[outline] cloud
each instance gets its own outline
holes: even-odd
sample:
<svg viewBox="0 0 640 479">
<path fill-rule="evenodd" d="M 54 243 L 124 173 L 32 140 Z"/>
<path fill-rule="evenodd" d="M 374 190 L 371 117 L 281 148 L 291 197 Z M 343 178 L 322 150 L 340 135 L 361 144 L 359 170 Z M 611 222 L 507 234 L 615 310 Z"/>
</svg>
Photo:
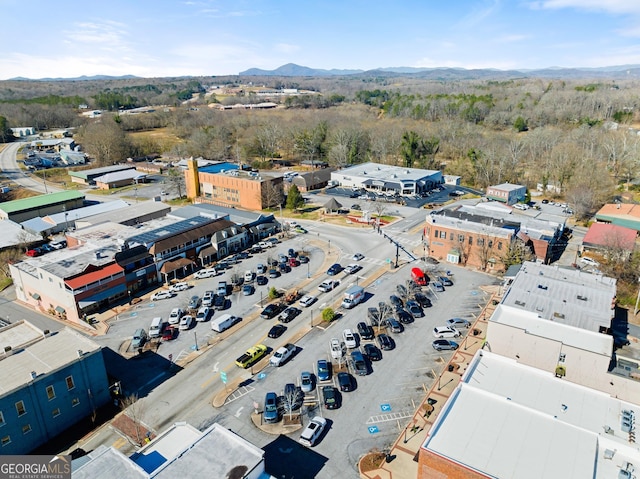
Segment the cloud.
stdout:
<svg viewBox="0 0 640 479">
<path fill-rule="evenodd" d="M 94 46 L 99 45 L 108 50 L 120 50 L 128 48 L 127 40 L 128 34 L 126 25 L 116 22 L 108 21 L 104 23 L 84 22 L 72 24 L 72 29 L 67 29 L 62 31 L 65 43 L 80 46 L 90 44 Z"/>
<path fill-rule="evenodd" d="M 557 9 L 572 8 L 580 10 L 605 12 L 613 14 L 640 14 L 640 2 L 637 0 L 541 0 L 529 3 L 530 8 L 537 9 Z"/>
<path fill-rule="evenodd" d="M 486 0 L 481 2 L 481 6 L 474 9 L 458 22 L 458 27 L 468 28 L 481 23 L 498 11 L 501 6 L 501 0 Z"/>
<path fill-rule="evenodd" d="M 298 45 L 294 45 L 285 43 L 279 43 L 274 46 L 274 48 L 277 52 L 284 53 L 288 54 L 293 53 L 300 51 L 300 47 Z"/>
</svg>

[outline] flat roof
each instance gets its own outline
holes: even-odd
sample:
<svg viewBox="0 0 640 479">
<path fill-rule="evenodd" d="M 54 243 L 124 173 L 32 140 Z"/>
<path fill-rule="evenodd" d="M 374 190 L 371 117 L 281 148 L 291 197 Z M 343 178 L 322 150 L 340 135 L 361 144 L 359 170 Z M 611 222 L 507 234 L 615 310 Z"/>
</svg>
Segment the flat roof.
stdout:
<svg viewBox="0 0 640 479">
<path fill-rule="evenodd" d="M 73 479 L 146 479 L 150 477 L 144 470 L 115 448 L 101 445 L 78 460 L 72 460 L 72 475 Z M 186 478 L 183 473 L 179 477 Z"/>
<path fill-rule="evenodd" d="M 504 324 L 526 330 L 530 334 L 555 340 L 567 345 L 610 357 L 613 350 L 613 336 L 585 329 L 581 329 L 554 321 L 550 321 L 540 318 L 536 312 L 527 311 L 502 304 L 499 304 L 489 320 L 492 322 Z"/>
<path fill-rule="evenodd" d="M 86 179 L 90 176 L 99 176 L 111 172 L 126 170 L 131 169 L 135 169 L 135 165 L 123 164 L 113 165 L 102 167 L 90 169 L 86 169 L 75 171 L 69 171 L 69 175 L 72 176 Z"/>
<path fill-rule="evenodd" d="M 523 185 L 506 183 L 501 184 L 489 186 L 489 188 L 506 191 L 512 191 L 524 188 L 527 188 Z"/>
<path fill-rule="evenodd" d="M 0 248 L 17 245 L 26 242 L 42 241 L 42 237 L 31 233 L 23 229 L 21 225 L 11 220 L 2 220 L 2 233 L 0 236 Z"/>
<path fill-rule="evenodd" d="M 232 170 L 238 170 L 239 168 L 237 164 L 226 162 L 221 162 L 213 164 L 209 163 L 201 167 L 199 161 L 198 166 L 198 171 L 206 173 L 219 173 L 223 171 L 223 170 L 227 171 Z"/>
<path fill-rule="evenodd" d="M 25 346 L 36 340 L 41 339 L 44 335 L 43 331 L 38 328 L 28 321 L 22 320 L 1 328 L 0 327 L 0 361 L 4 356 L 1 355 L 7 346 L 14 350 Z"/>
<path fill-rule="evenodd" d="M 607 223 L 599 223 L 595 222 L 590 226 L 582 241 L 583 245 L 587 245 L 599 247 L 606 247 L 615 250 L 623 249 L 629 251 L 633 250 L 638 233 L 637 230 L 618 225 Z"/>
<path fill-rule="evenodd" d="M 203 203 L 195 203 L 197 204 L 188 205 L 171 211 L 168 216 L 179 218 L 190 218 L 196 216 L 202 216 L 215 219 L 224 218 L 229 220 L 239 225 L 243 225 L 256 222 L 263 218 L 273 218 L 273 213 L 264 213 L 260 211 L 254 211 L 238 209 Z"/>
<path fill-rule="evenodd" d="M 21 350 L 10 355 L 0 361 L 0 376 L 2 380 L 0 384 L 0 395 L 4 395 L 33 381 L 30 373 L 35 372 L 38 376 L 52 372 L 69 364 L 78 359 L 78 350 L 88 353 L 99 351 L 101 347 L 92 340 L 69 328 L 65 328 L 46 336 Z"/>
<path fill-rule="evenodd" d="M 58 203 L 79 199 L 84 199 L 85 197 L 84 193 L 77 191 L 63 191 L 61 192 L 47 194 L 0 203 L 0 210 L 1 210 L 7 213 L 12 213 Z"/>
<path fill-rule="evenodd" d="M 94 178 L 94 181 L 102 183 L 107 183 L 142 178 L 146 178 L 147 174 L 139 172 L 134 169 L 130 169 L 126 170 L 118 171 L 108 173 Z"/>
<path fill-rule="evenodd" d="M 539 317 L 572 326 L 597 332 L 603 327 L 610 327 L 613 314 L 613 305 L 616 294 L 616 280 L 602 275 L 589 273 L 579 270 L 539 264 L 532 262 L 525 262 L 502 299 L 501 304 L 537 313 Z"/>
<path fill-rule="evenodd" d="M 162 239 L 181 233 L 185 231 L 211 223 L 216 220 L 200 216 L 196 216 L 187 219 L 166 224 L 158 228 L 147 231 L 130 237 L 129 242 L 133 244 L 135 243 L 139 244 L 150 245 Z"/>
<path fill-rule="evenodd" d="M 443 407 L 422 447 L 431 452 L 491 477 L 508 477 L 512 479 L 565 478 L 603 478 L 618 477 L 618 471 L 628 462 L 640 466 L 640 448 L 629 441 L 629 433 L 622 430 L 621 419 L 624 411 L 640 415 L 640 407 L 611 397 L 604 393 L 557 378 L 551 374 L 481 349 L 474 357 L 463 376 L 459 385 Z"/>
<path fill-rule="evenodd" d="M 402 167 L 391 165 L 380 164 L 372 162 L 367 162 L 349 167 L 341 170 L 333 171 L 332 174 L 344 176 L 354 176 L 360 179 L 367 178 L 383 181 L 417 181 L 424 178 L 436 175 L 441 176 L 441 172 L 436 170 L 430 170 L 414 168 Z"/>
<path fill-rule="evenodd" d="M 143 217 L 150 214 L 163 212 L 168 213 L 171 211 L 171 207 L 165 203 L 154 201 L 145 201 L 140 203 L 136 203 L 133 207 L 114 211 L 104 212 L 84 219 L 81 221 L 95 224 L 93 225 L 105 222 L 124 223 Z"/>
</svg>

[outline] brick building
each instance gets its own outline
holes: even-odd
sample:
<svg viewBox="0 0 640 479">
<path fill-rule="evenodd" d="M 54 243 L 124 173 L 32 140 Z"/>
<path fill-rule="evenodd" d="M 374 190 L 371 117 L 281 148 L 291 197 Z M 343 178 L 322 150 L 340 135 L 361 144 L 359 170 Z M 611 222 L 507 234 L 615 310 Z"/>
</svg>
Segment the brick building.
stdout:
<svg viewBox="0 0 640 479">
<path fill-rule="evenodd" d="M 506 183 L 502 184 L 487 187 L 486 197 L 495 201 L 499 201 L 511 205 L 515 204 L 525 199 L 527 190 L 525 186 L 515 184 Z"/>
</svg>

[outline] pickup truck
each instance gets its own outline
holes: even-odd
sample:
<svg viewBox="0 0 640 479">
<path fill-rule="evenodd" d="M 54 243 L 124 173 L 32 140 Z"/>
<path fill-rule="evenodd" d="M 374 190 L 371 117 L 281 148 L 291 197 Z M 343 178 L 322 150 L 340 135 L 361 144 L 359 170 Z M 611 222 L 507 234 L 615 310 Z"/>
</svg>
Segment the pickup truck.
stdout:
<svg viewBox="0 0 640 479">
<path fill-rule="evenodd" d="M 358 376 L 363 376 L 368 374 L 368 368 L 365 360 L 361 352 L 357 350 L 351 352 L 351 364 L 353 369 Z"/>
<path fill-rule="evenodd" d="M 337 286 L 338 286 L 340 282 L 332 280 L 328 279 L 328 280 L 323 281 L 318 287 L 319 290 L 323 292 L 328 292 L 332 290 Z"/>
<path fill-rule="evenodd" d="M 274 366 L 278 367 L 284 364 L 295 352 L 297 348 L 294 344 L 288 343 L 284 346 L 279 348 L 270 359 L 270 364 Z"/>
<path fill-rule="evenodd" d="M 236 360 L 236 365 L 245 369 L 249 367 L 256 362 L 262 358 L 267 352 L 267 347 L 261 344 L 259 344 L 250 348 L 242 355 Z"/>
<path fill-rule="evenodd" d="M 331 355 L 333 359 L 340 359 L 344 357 L 346 353 L 346 347 L 345 343 L 336 338 L 332 338 L 330 342 Z"/>
</svg>

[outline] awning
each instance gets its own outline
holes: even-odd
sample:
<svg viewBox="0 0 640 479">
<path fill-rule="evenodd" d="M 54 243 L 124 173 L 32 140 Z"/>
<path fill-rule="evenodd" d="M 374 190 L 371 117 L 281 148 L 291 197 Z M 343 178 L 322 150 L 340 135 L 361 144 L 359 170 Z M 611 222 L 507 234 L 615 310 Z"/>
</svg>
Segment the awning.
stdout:
<svg viewBox="0 0 640 479">
<path fill-rule="evenodd" d="M 61 314 L 63 314 L 67 311 L 62 307 L 60 306 L 56 306 L 55 309 L 55 311 Z"/>
<path fill-rule="evenodd" d="M 35 299 L 36 300 L 40 300 L 41 298 L 41 296 L 37 293 L 31 293 L 31 297 Z"/>
<path fill-rule="evenodd" d="M 204 248 L 199 252 L 198 257 L 200 259 L 212 256 L 217 256 L 217 248 L 216 248 L 212 246 L 209 246 Z"/>
<path fill-rule="evenodd" d="M 267 222 L 260 224 L 256 225 L 256 229 L 257 227 L 259 230 L 263 230 L 267 229 L 276 228 L 277 227 L 277 223 L 273 222 Z"/>
<path fill-rule="evenodd" d="M 165 274 L 172 272 L 181 268 L 189 266 L 193 264 L 192 260 L 185 258 L 176 258 L 178 259 L 168 261 L 163 264 L 160 271 Z"/>
<path fill-rule="evenodd" d="M 85 308 L 93 304 L 118 294 L 126 292 L 127 288 L 126 284 L 120 284 L 114 287 L 78 301 L 78 305 L 80 309 Z"/>
</svg>

